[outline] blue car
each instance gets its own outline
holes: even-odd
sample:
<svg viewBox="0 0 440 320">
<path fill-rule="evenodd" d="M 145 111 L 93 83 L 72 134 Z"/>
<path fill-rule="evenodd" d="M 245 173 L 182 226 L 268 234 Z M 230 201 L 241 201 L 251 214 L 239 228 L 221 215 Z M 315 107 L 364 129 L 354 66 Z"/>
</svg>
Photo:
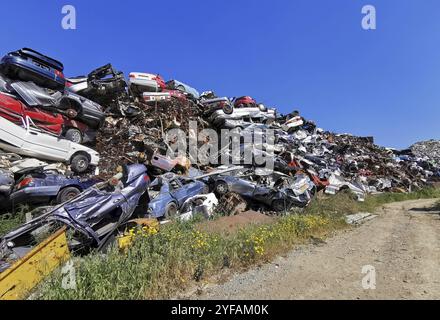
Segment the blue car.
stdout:
<svg viewBox="0 0 440 320">
<path fill-rule="evenodd" d="M 64 90 L 65 84 L 65 78 L 63 73 L 64 67 L 62 63 L 44 55 L 34 50 L 28 48 L 25 48 L 9 53 L 3 57 L 0 63 L 0 66 L 5 75 L 13 79 L 20 79 L 26 81 L 31 81 L 40 86 L 51 89 L 58 90 Z"/>
<path fill-rule="evenodd" d="M 98 179 L 85 179 L 77 177 L 68 177 L 53 171 L 34 171 L 34 172 L 23 175 L 16 183 L 10 196 L 10 200 L 13 204 L 26 203 L 36 204 L 49 203 L 53 203 L 58 204 L 63 203 L 73 198 L 83 191 L 101 181 Z"/>
<path fill-rule="evenodd" d="M 209 190 L 208 186 L 202 181 L 175 175 L 171 173 L 172 174 L 166 174 L 152 182 L 150 192 L 149 191 L 150 199 L 148 213 L 152 218 L 164 218 L 168 219 L 176 217 L 181 207 L 187 199 L 197 195 L 207 193 Z"/>
<path fill-rule="evenodd" d="M 171 80 L 167 82 L 166 83 L 166 87 L 169 89 L 174 90 L 178 90 L 182 92 L 186 93 L 192 96 L 193 98 L 198 99 L 199 99 L 200 95 L 198 91 L 190 86 L 177 80 Z"/>
</svg>

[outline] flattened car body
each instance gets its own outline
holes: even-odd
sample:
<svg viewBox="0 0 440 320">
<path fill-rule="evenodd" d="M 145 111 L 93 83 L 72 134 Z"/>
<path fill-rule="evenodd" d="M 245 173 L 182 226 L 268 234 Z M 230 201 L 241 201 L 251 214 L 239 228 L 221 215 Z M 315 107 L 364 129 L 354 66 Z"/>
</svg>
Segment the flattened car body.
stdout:
<svg viewBox="0 0 440 320">
<path fill-rule="evenodd" d="M 1 117 L 0 118 L 0 148 L 7 151 L 40 159 L 65 162 L 73 165 L 72 169 L 77 172 L 83 172 L 87 170 L 89 166 L 97 166 L 99 161 L 99 154 L 95 151 L 89 148 L 55 136 L 45 133 L 38 129 L 32 127 L 30 118 L 23 119 L 23 127 L 15 124 Z M 74 163 L 79 159 L 84 162 L 77 165 Z"/>
<path fill-rule="evenodd" d="M 62 93 L 58 92 L 53 93 L 49 93 L 46 89 L 42 88 L 31 82 L 26 82 L 18 81 L 11 83 L 11 86 L 15 91 L 26 103 L 30 107 L 36 107 L 51 110 L 51 111 L 64 112 L 67 116 L 78 119 L 93 128 L 99 127 L 102 123 L 105 117 L 103 109 L 99 104 L 79 95 L 67 90 Z M 76 114 L 72 117 L 68 112 L 70 110 L 74 110 Z"/>
<path fill-rule="evenodd" d="M 0 66 L 4 73 L 13 78 L 21 79 L 27 81 L 32 81 L 48 88 L 59 90 L 63 90 L 65 85 L 65 79 L 63 72 L 64 67 L 62 63 L 52 58 L 46 56 L 32 49 L 24 48 L 19 50 L 11 52 L 4 56 L 0 62 Z"/>
<path fill-rule="evenodd" d="M 11 201 L 15 204 L 22 203 L 47 203 L 54 199 L 57 203 L 61 203 L 77 195 L 102 180 L 76 177 L 67 177 L 60 173 L 54 172 L 53 170 L 47 171 L 37 169 L 24 175 L 18 180 L 10 197 Z"/>
<path fill-rule="evenodd" d="M 192 98 L 197 99 L 200 97 L 200 93 L 197 90 L 190 86 L 180 81 L 176 80 L 171 80 L 166 82 L 166 87 L 169 89 L 174 90 L 178 90 L 185 93 L 189 94 Z"/>
<path fill-rule="evenodd" d="M 292 182 L 290 180 L 287 184 L 283 183 L 281 179 L 270 185 L 259 184 L 256 182 L 241 178 L 240 176 L 221 176 L 213 177 L 214 189 L 218 194 L 223 195 L 229 192 L 233 192 L 238 194 L 245 198 L 258 201 L 258 202 L 263 203 L 277 211 L 282 211 L 287 210 L 293 206 L 297 206 L 302 207 L 307 205 L 311 199 L 311 193 L 314 188 L 314 186 L 310 179 L 304 175 L 297 175 Z"/>
<path fill-rule="evenodd" d="M 66 226 L 68 230 L 72 231 L 72 237 L 69 241 L 69 247 L 74 250 L 93 247 L 101 248 L 111 237 L 117 229 L 121 225 L 131 218 L 139 206 L 146 205 L 144 195 L 150 182 L 145 165 L 137 164 L 125 167 L 124 173 L 118 174 L 107 182 L 95 185 L 74 198 L 66 202 L 48 210 L 35 218 L 8 233 L 0 239 L 0 272 L 9 267 L 12 262 L 22 257 L 31 250 L 36 241 L 36 237 L 51 230 L 57 230 L 61 226 Z M 118 180 L 119 184 L 109 191 L 110 183 Z"/>
<path fill-rule="evenodd" d="M 171 218 L 178 215 L 183 204 L 190 198 L 207 192 L 207 187 L 205 183 L 199 180 L 194 180 L 182 177 L 169 173 L 153 181 L 152 185 L 158 189 L 157 191 L 150 191 L 150 196 L 151 200 L 148 206 L 148 212 L 151 217 L 158 218 L 166 217 L 167 218 Z"/>
</svg>

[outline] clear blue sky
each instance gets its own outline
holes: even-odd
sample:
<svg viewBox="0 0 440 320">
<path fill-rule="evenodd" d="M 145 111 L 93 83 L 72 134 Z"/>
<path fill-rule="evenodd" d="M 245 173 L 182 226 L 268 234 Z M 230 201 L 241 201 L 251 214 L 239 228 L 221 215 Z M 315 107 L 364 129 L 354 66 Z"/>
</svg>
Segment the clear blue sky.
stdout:
<svg viewBox="0 0 440 320">
<path fill-rule="evenodd" d="M 298 108 L 305 117 L 315 120 L 320 127 L 338 132 L 348 132 L 358 135 L 374 135 L 378 144 L 394 147 L 405 147 L 416 141 L 431 138 L 440 139 L 440 0 L 314 0 L 254 1 L 250 0 L 122 1 L 49 0 L 31 1 L 2 2 L 0 24 L 1 54 L 26 46 L 43 52 L 64 62 L 66 76 L 86 74 L 94 68 L 109 62 L 126 73 L 133 71 L 159 73 L 167 79 L 176 78 L 193 86 L 202 91 L 212 89 L 218 94 L 227 96 L 250 95 L 269 106 L 276 106 L 282 113 Z M 374 4 L 377 10 L 377 31 L 366 31 L 361 28 L 361 8 L 367 4 Z M 77 10 L 77 30 L 62 30 L 61 25 L 61 7 L 66 4 L 73 4 Z"/>
</svg>

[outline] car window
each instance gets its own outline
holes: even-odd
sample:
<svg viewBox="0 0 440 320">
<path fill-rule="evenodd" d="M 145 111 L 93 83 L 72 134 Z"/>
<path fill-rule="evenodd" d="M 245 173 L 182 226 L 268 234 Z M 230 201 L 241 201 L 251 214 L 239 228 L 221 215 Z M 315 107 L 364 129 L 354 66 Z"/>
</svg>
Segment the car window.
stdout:
<svg viewBox="0 0 440 320">
<path fill-rule="evenodd" d="M 174 179 L 169 182 L 170 188 L 172 190 L 176 190 L 180 188 L 180 185 L 178 181 L 176 180 L 178 179 Z"/>
<path fill-rule="evenodd" d="M 195 180 L 187 179 L 182 179 L 179 181 L 183 184 L 181 185 L 187 185 L 195 182 L 193 181 Z"/>
</svg>

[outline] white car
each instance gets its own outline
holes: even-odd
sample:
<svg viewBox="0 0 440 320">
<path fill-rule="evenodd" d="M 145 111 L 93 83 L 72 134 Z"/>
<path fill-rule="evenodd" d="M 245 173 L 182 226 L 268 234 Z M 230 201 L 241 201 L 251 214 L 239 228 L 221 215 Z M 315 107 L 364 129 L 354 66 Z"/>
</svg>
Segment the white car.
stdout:
<svg viewBox="0 0 440 320">
<path fill-rule="evenodd" d="M 228 120 L 240 120 L 260 122 L 264 122 L 269 124 L 275 120 L 276 116 L 276 110 L 272 108 L 262 111 L 260 107 L 247 107 L 243 108 L 233 108 L 233 112 L 229 114 L 225 113 L 222 109 L 214 111 L 209 117 L 210 122 L 217 126 L 221 126 Z"/>
<path fill-rule="evenodd" d="M 31 125 L 33 121 L 28 117 L 22 119 L 23 127 L 17 125 L 1 117 L 0 118 L 0 148 L 4 150 L 22 155 L 48 160 L 64 162 L 70 164 L 72 170 L 77 173 L 85 172 L 91 166 L 97 166 L 99 161 L 99 155 L 96 151 L 84 146 L 56 136 L 45 133 Z"/>
<path fill-rule="evenodd" d="M 304 123 L 303 118 L 299 116 L 296 116 L 288 120 L 281 126 L 283 130 L 287 132 L 291 129 L 296 128 L 303 125 Z"/>
<path fill-rule="evenodd" d="M 135 95 L 140 95 L 144 92 L 159 92 L 165 87 L 165 83 L 163 79 L 159 75 L 146 73 L 132 72 L 129 75 L 129 81 L 128 81 L 130 88 Z"/>
</svg>

